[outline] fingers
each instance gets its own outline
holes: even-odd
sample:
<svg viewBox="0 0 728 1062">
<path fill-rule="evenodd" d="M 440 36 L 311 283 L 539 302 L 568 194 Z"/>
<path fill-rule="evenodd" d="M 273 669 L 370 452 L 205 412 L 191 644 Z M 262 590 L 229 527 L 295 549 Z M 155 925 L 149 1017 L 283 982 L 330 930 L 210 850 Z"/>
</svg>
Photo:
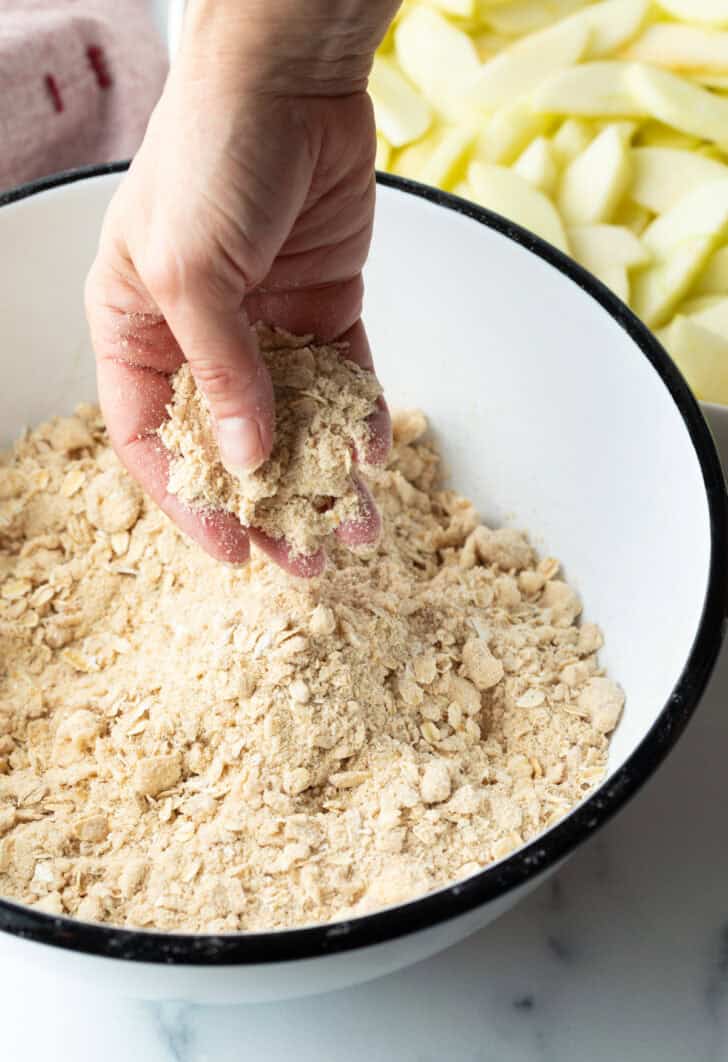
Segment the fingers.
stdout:
<svg viewBox="0 0 728 1062">
<path fill-rule="evenodd" d="M 171 387 L 167 377 L 150 370 L 111 359 L 102 359 L 98 367 L 99 396 L 104 410 L 111 441 L 125 467 L 169 517 L 215 559 L 235 564 L 245 563 L 249 556 L 249 543 L 247 533 L 232 514 L 217 511 L 207 513 L 192 510 L 167 490 L 170 457 L 156 434 L 156 429 L 166 415 L 166 405 L 171 399 Z"/>
<path fill-rule="evenodd" d="M 385 464 L 392 446 L 392 429 L 390 413 L 385 398 L 381 395 L 377 402 L 377 407 L 367 420 L 370 435 L 365 454 L 357 454 L 358 461 L 363 464 L 381 466 Z M 359 318 L 340 338 L 349 345 L 345 356 L 363 368 L 374 371 L 372 356 L 363 322 Z"/>
<path fill-rule="evenodd" d="M 237 564 L 247 561 L 250 549 L 247 533 L 231 514 L 221 512 L 195 513 L 167 491 L 169 456 L 155 433 L 167 415 L 167 407 L 172 398 L 170 376 L 183 361 L 183 355 L 165 320 L 148 297 L 144 298 L 130 288 L 125 290 L 120 270 L 115 271 L 113 285 L 107 284 L 99 266 L 95 265 L 90 274 L 86 289 L 87 309 L 97 361 L 98 392 L 110 439 L 120 459 L 130 473 L 168 516 L 215 559 Z"/>
<path fill-rule="evenodd" d="M 261 356 L 255 336 L 244 313 L 240 309 L 220 307 L 213 302 L 197 299 L 192 292 L 189 297 L 166 310 L 166 317 L 178 343 L 184 352 L 198 386 L 206 396 L 214 419 L 221 459 L 231 473 L 247 472 L 256 468 L 269 456 L 273 443 L 274 421 L 274 399 L 270 376 Z"/>
<path fill-rule="evenodd" d="M 297 286 L 286 290 L 271 291 L 264 286 L 246 297 L 244 304 L 249 320 L 270 322 L 296 335 L 312 334 L 321 342 L 330 342 L 346 334 L 360 318 L 362 303 L 362 279 L 358 276 L 349 280 L 333 285 L 322 285 L 310 287 Z"/>
<path fill-rule="evenodd" d="M 292 575 L 304 578 L 311 578 L 322 574 L 326 565 L 326 554 L 322 548 L 312 555 L 294 555 L 288 543 L 282 539 L 274 539 L 252 526 L 249 530 L 250 540 L 280 567 Z"/>
<path fill-rule="evenodd" d="M 355 484 L 360 502 L 360 514 L 356 520 L 344 522 L 337 528 L 335 533 L 338 539 L 345 545 L 351 548 L 373 545 L 379 539 L 381 532 L 381 519 L 374 500 L 366 485 L 360 479 L 355 479 Z"/>
<path fill-rule="evenodd" d="M 360 276 L 342 284 L 282 292 L 257 291 L 246 298 L 245 307 L 250 320 L 272 321 L 279 326 L 295 334 L 312 334 L 322 342 L 342 341 L 348 344 L 345 357 L 367 370 L 374 371 L 373 361 L 365 329 L 361 320 L 362 282 Z M 365 453 L 356 455 L 362 464 L 381 466 L 386 462 L 392 443 L 392 431 L 390 414 L 385 399 L 379 398 L 377 408 L 368 421 L 370 440 Z"/>
</svg>

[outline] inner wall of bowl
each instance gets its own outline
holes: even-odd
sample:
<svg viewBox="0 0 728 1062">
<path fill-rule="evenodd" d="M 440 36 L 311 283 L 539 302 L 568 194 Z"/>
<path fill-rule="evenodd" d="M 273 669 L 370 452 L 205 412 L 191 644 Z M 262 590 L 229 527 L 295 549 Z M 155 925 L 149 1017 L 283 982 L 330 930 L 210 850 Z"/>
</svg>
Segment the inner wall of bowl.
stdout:
<svg viewBox="0 0 728 1062">
<path fill-rule="evenodd" d="M 424 408 L 441 443 L 451 484 L 474 499 L 486 521 L 528 528 L 539 551 L 560 557 L 571 582 L 584 597 L 586 618 L 598 621 L 606 634 L 603 661 L 628 694 L 627 709 L 612 743 L 610 769 L 618 767 L 638 744 L 664 706 L 686 660 L 698 624 L 706 587 L 710 548 L 708 508 L 699 464 L 676 406 L 655 370 L 627 335 L 593 299 L 546 262 L 480 223 L 394 189 L 380 188 L 373 249 L 367 270 L 366 318 L 377 366 L 392 406 Z M 95 249 L 104 209 L 119 179 L 111 175 L 63 186 L 0 209 L 0 346 L 5 385 L 0 396 L 0 442 L 7 444 L 26 426 L 94 397 L 95 382 L 82 306 L 83 279 Z"/>
<path fill-rule="evenodd" d="M 586 618 L 600 623 L 607 640 L 601 659 L 627 692 L 627 708 L 611 747 L 610 770 L 624 762 L 664 706 L 685 664 L 702 611 L 710 554 L 709 514 L 701 470 L 684 422 L 658 374 L 625 331 L 592 297 L 546 262 L 499 233 L 471 219 L 392 189 L 380 189 L 374 242 L 367 274 L 366 318 L 375 359 L 391 405 L 419 405 L 428 412 L 441 443 L 451 484 L 474 499 L 486 521 L 526 528 L 538 549 L 561 559 L 568 578 L 583 597 Z"/>
</svg>

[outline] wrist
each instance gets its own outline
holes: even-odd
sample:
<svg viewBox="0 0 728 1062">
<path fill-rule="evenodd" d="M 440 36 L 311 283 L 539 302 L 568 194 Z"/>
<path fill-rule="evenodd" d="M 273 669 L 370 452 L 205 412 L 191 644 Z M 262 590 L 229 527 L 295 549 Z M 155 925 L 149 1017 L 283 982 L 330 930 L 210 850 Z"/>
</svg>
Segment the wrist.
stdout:
<svg viewBox="0 0 728 1062">
<path fill-rule="evenodd" d="M 197 66 L 214 63 L 247 86 L 278 94 L 337 96 L 365 90 L 374 53 L 399 5 L 401 0 L 305 0 L 214 0 L 188 0 L 180 47 L 180 62 Z"/>
</svg>

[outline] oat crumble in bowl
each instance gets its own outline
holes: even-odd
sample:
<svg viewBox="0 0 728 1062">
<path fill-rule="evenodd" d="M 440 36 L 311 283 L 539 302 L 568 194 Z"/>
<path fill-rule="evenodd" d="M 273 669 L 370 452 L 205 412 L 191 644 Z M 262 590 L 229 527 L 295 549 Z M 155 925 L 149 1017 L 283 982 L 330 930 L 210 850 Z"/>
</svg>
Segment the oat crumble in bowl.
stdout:
<svg viewBox="0 0 728 1062">
<path fill-rule="evenodd" d="M 619 719 L 624 695 L 599 667 L 600 631 L 591 623 L 578 624 L 581 604 L 551 558 L 539 559 L 522 533 L 482 526 L 471 502 L 440 484 L 438 455 L 427 438 L 425 416 L 411 411 L 395 417 L 395 444 L 389 466 L 371 474 L 370 484 L 383 518 L 383 538 L 369 553 L 354 553 L 333 542 L 327 572 L 313 581 L 293 580 L 256 552 L 247 568 L 218 565 L 184 537 L 142 494 L 116 461 L 96 407 L 83 405 L 72 418 L 54 419 L 22 437 L 0 467 L 0 893 L 49 912 L 118 925 L 211 933 L 293 927 L 349 917 L 420 896 L 499 860 L 562 818 L 604 778 L 609 735 Z"/>
</svg>

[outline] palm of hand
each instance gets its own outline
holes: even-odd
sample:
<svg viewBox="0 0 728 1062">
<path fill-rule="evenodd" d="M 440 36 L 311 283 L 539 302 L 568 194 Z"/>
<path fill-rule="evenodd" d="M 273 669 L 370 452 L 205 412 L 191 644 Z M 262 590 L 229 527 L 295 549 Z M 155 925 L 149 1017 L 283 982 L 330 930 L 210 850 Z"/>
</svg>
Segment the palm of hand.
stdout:
<svg viewBox="0 0 728 1062">
<path fill-rule="evenodd" d="M 87 283 L 88 313 L 98 361 L 99 394 L 112 441 L 123 462 L 173 520 L 216 557 L 239 562 L 248 555 L 248 535 L 228 513 L 202 519 L 166 491 L 168 460 L 155 435 L 171 397 L 170 376 L 187 357 L 217 416 L 237 415 L 241 403 L 253 406 L 261 420 L 264 446 L 269 447 L 272 428 L 272 393 L 247 321 L 264 319 L 297 333 L 312 333 L 323 340 L 344 339 L 350 343 L 348 356 L 366 368 L 373 365 L 360 315 L 363 290 L 361 272 L 369 246 L 374 202 L 374 129 L 369 98 L 362 94 L 340 99 L 258 100 L 252 116 L 222 107 L 218 118 L 197 106 L 182 112 L 155 114 L 146 139 L 109 212 L 99 253 Z M 282 565 L 309 575 L 321 569 L 321 556 L 302 568 L 291 562 L 284 544 L 271 542 L 252 529 L 250 535 Z M 389 446 L 389 418 L 384 406 L 372 417 L 372 459 L 383 459 Z M 341 538 L 352 543 L 376 536 L 377 516 L 372 503 L 365 527 L 339 529 Z"/>
</svg>

